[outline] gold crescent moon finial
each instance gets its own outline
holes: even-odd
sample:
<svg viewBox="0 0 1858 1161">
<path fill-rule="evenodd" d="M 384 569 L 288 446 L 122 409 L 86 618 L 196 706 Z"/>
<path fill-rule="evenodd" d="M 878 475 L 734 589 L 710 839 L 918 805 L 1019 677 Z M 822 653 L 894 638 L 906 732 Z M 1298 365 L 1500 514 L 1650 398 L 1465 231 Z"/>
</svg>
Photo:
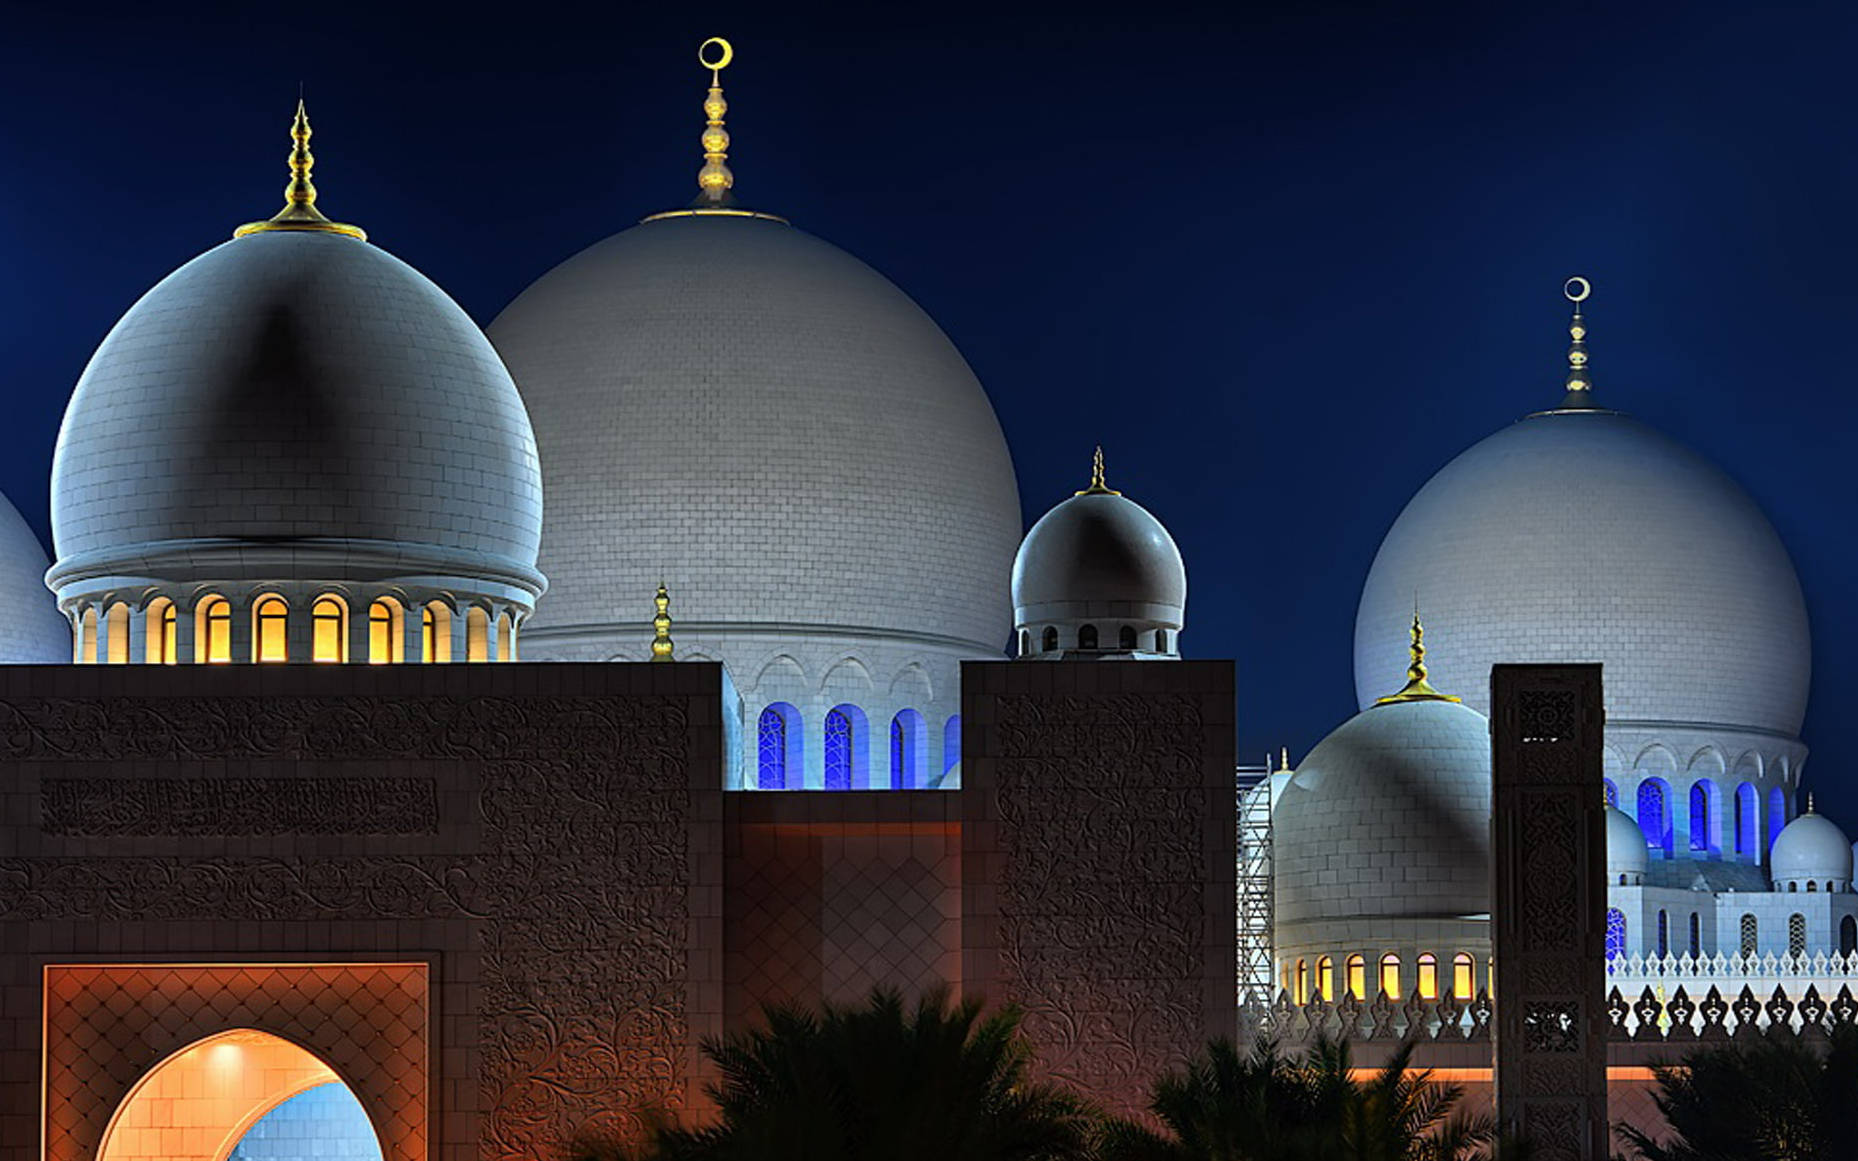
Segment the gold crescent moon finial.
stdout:
<svg viewBox="0 0 1858 1161">
<path fill-rule="evenodd" d="M 720 37 L 711 37 L 703 42 L 699 49 L 699 60 L 703 67 L 711 69 L 714 81 L 718 73 L 732 62 L 734 53 L 730 41 Z M 720 49 L 716 60 L 711 60 L 709 52 L 712 45 Z"/>
<path fill-rule="evenodd" d="M 1592 291 L 1592 285 L 1588 279 L 1578 276 L 1568 278 L 1564 285 L 1564 296 L 1571 302 L 1577 304 L 1584 302 L 1590 295 Z"/>
</svg>

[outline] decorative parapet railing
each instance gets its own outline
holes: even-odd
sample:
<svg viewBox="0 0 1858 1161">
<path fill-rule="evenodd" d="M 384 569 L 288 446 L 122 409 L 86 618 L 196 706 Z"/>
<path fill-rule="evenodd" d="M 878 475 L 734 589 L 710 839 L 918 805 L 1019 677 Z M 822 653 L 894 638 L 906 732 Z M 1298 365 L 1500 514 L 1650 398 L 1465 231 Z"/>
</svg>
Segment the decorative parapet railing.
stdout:
<svg viewBox="0 0 1858 1161">
<path fill-rule="evenodd" d="M 1858 982 L 1858 957 L 1822 956 L 1804 957 L 1704 957 L 1632 958 L 1609 965 L 1608 1015 L 1612 1042 L 1684 1042 L 1734 1040 L 1782 1029 L 1808 1038 L 1825 1035 L 1834 1025 L 1858 1025 L 1858 1000 L 1852 989 Z M 1298 1006 L 1285 990 L 1270 1007 L 1252 1006 L 1240 1014 L 1242 1027 L 1293 1045 L 1324 1035 L 1360 1041 L 1417 1040 L 1446 1043 L 1489 1041 L 1494 1010 L 1488 991 L 1480 989 L 1474 998 L 1463 1002 L 1448 994 L 1436 1000 L 1391 998 L 1384 992 L 1366 1002 L 1347 996 L 1333 1004 L 1319 999 Z"/>
</svg>

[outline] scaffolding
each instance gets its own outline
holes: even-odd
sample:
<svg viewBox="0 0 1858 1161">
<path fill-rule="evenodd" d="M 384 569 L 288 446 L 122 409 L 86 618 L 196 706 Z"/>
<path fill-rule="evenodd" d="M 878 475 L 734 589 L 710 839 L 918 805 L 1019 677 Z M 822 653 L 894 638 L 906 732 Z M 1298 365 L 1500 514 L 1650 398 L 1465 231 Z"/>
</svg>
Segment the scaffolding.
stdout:
<svg viewBox="0 0 1858 1161">
<path fill-rule="evenodd" d="M 1236 892 L 1237 924 L 1237 999 L 1242 1029 L 1250 1029 L 1252 1014 L 1267 1011 L 1274 997 L 1273 924 L 1274 913 L 1271 841 L 1271 768 L 1268 760 L 1263 766 L 1239 766 L 1235 772 L 1238 798 Z"/>
</svg>

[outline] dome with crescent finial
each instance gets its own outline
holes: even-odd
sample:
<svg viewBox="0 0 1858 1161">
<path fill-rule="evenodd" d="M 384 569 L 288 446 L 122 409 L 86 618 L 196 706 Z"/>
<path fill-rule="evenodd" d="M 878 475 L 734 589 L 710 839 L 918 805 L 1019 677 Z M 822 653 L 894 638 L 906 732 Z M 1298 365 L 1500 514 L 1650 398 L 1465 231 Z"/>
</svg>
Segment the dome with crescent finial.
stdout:
<svg viewBox="0 0 1858 1161">
<path fill-rule="evenodd" d="M 1185 569 L 1178 546 L 1161 522 L 1144 508 L 1106 485 L 1102 448 L 1096 450 L 1091 484 L 1045 513 L 1026 535 L 1013 564 L 1012 591 L 1019 656 L 1053 659 L 1065 657 L 1178 657 L 1186 593 Z"/>
<path fill-rule="evenodd" d="M 170 273 L 131 307 L 98 347 L 72 395 L 58 439 L 53 468 L 53 527 L 58 559 L 48 579 L 73 617 L 87 608 L 143 610 L 158 596 L 187 608 L 203 588 L 239 608 L 273 591 L 297 613 L 324 588 L 357 615 L 356 640 L 364 636 L 366 608 L 377 597 L 392 600 L 399 614 L 434 600 L 462 622 L 472 606 L 491 618 L 522 618 L 546 586 L 535 565 L 542 515 L 539 464 L 528 418 L 514 383 L 483 333 L 457 304 L 419 272 L 318 211 L 309 177 L 308 120 L 299 104 L 286 208 Z"/>
<path fill-rule="evenodd" d="M 1836 823 L 1817 813 L 1809 796 L 1808 809 L 1784 827 L 1774 840 L 1770 854 L 1770 875 L 1776 891 L 1797 891 L 1814 890 L 1843 892 L 1850 888 L 1853 873 L 1853 845 Z"/>
</svg>

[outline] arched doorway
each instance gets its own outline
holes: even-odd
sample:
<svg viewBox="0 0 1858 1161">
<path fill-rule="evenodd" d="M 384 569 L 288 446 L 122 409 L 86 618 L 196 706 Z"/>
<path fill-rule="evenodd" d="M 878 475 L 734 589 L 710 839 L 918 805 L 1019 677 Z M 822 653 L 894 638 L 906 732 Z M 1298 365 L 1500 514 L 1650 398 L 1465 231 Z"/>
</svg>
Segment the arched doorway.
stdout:
<svg viewBox="0 0 1858 1161">
<path fill-rule="evenodd" d="M 96 1161 L 290 1161 L 313 1156 L 355 1161 L 380 1161 L 382 1148 L 364 1110 L 338 1074 L 325 1061 L 286 1039 L 254 1029 L 235 1029 L 202 1039 L 164 1059 L 138 1081 L 116 1111 L 105 1133 Z"/>
</svg>

